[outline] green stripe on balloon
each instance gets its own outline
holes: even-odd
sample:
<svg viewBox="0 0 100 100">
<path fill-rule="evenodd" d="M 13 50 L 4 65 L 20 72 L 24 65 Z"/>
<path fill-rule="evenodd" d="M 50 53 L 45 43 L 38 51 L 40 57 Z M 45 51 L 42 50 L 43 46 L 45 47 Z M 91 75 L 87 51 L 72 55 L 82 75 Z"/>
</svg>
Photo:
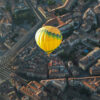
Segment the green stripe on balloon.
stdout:
<svg viewBox="0 0 100 100">
<path fill-rule="evenodd" d="M 60 39 L 62 39 L 62 35 L 57 34 L 50 32 L 49 31 L 45 29 L 44 31 L 44 29 L 40 31 L 42 31 L 43 34 L 43 32 L 49 36 L 50 36 L 54 38 L 62 40 Z"/>
</svg>

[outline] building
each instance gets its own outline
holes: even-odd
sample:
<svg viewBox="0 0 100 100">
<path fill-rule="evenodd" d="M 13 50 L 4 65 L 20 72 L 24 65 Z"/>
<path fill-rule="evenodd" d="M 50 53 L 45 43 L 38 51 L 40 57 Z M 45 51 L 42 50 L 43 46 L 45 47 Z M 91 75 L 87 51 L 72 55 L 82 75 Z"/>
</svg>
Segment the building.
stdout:
<svg viewBox="0 0 100 100">
<path fill-rule="evenodd" d="M 43 85 L 42 85 L 39 83 L 35 81 L 33 81 L 29 82 L 26 86 L 21 87 L 20 91 L 24 94 L 32 98 L 32 100 L 47 100 L 47 94 L 44 90 L 43 92 Z"/>
<path fill-rule="evenodd" d="M 28 77 L 42 79 L 47 79 L 47 70 L 45 71 L 41 70 L 43 69 L 39 70 L 38 68 L 36 69 L 28 68 L 22 69 L 24 68 L 20 69 L 20 68 L 15 71 L 19 73 L 20 73 Z"/>
<path fill-rule="evenodd" d="M 91 75 L 100 75 L 100 60 L 98 60 L 96 64 L 94 66 L 90 67 L 89 71 Z"/>
<path fill-rule="evenodd" d="M 47 79 L 48 68 L 47 70 L 48 66 L 47 68 L 48 64 L 48 59 L 47 55 L 42 52 L 41 52 L 39 48 L 38 49 L 36 48 L 31 49 L 33 48 L 26 48 L 28 49 L 24 49 L 19 55 L 17 59 L 18 59 L 19 64 L 17 65 L 18 67 L 15 71 L 18 73 L 20 73 L 24 75 L 28 78 L 34 78 L 43 79 Z"/>
<path fill-rule="evenodd" d="M 98 5 L 94 7 L 94 11 L 97 17 L 98 22 L 98 26 L 100 26 L 100 2 Z"/>
<path fill-rule="evenodd" d="M 75 77 L 73 76 L 78 76 L 80 74 L 76 67 L 73 63 L 72 61 L 68 61 L 68 69 L 71 73 L 72 76 Z"/>
<path fill-rule="evenodd" d="M 92 29 L 91 28 L 90 24 L 86 23 L 85 23 L 81 25 L 80 29 L 84 32 L 88 32 Z"/>
<path fill-rule="evenodd" d="M 54 79 L 42 80 L 39 82 L 45 86 L 49 85 L 47 84 L 52 84 L 53 86 L 58 88 L 59 90 L 63 92 L 64 91 L 66 86 L 67 86 L 67 82 L 66 78 L 61 78 L 63 79 Z"/>
<path fill-rule="evenodd" d="M 53 79 L 45 80 L 41 80 L 41 84 L 43 84 L 45 88 L 45 90 L 48 94 L 48 97 L 55 97 L 51 99 L 53 100 L 58 100 L 57 99 L 57 97 L 61 98 L 62 94 L 64 91 L 67 85 L 66 83 L 66 79 L 64 78 L 60 79 Z M 55 98 L 56 99 L 54 99 L 54 98 Z"/>
<path fill-rule="evenodd" d="M 20 90 L 21 92 L 22 93 L 26 96 L 22 97 L 22 100 L 24 100 L 25 97 L 26 98 L 29 100 L 30 100 L 29 97 L 30 98 L 33 100 L 48 100 L 48 97 L 53 96 L 51 97 L 56 97 L 57 96 L 61 93 L 64 92 L 65 88 L 66 88 L 67 84 L 66 78 L 61 78 L 63 79 L 55 79 L 41 80 L 39 84 L 37 81 L 32 81 L 30 82 L 26 85 L 22 86 Z M 25 100 L 27 100 L 27 99 L 25 99 Z"/>
<path fill-rule="evenodd" d="M 49 77 L 50 78 L 63 78 L 69 75 L 69 73 L 64 64 L 63 61 L 62 62 L 59 58 L 55 58 L 54 60 L 54 58 L 48 63 Z"/>
<path fill-rule="evenodd" d="M 36 9 L 37 6 L 37 2 L 39 1 L 35 0 L 31 0 L 32 4 Z"/>
<path fill-rule="evenodd" d="M 22 0 L 16 3 L 16 7 L 14 7 L 13 12 L 14 13 L 16 14 L 17 13 L 20 11 L 30 10 L 29 9 L 29 8 L 24 1 L 25 0 Z"/>
<path fill-rule="evenodd" d="M 53 11 L 59 10 L 65 8 L 67 10 L 73 9 L 72 8 L 75 4 L 77 1 L 78 0 L 66 0 L 64 4 L 63 5 L 51 10 L 50 12 L 55 12 Z"/>
<path fill-rule="evenodd" d="M 72 19 L 72 15 L 69 14 L 66 14 L 59 17 L 59 18 L 58 17 L 53 18 L 49 20 L 43 26 L 45 26 L 45 25 L 51 25 L 51 26 L 54 26 L 56 27 L 59 28 L 60 31 L 61 31 L 62 34 L 68 34 L 68 35 L 71 34 L 70 32 L 73 31 L 74 29 L 77 29 L 80 26 L 80 18 L 77 17 L 78 18 Z M 68 33 L 69 33 L 69 34 Z"/>
<path fill-rule="evenodd" d="M 80 86 L 85 88 L 89 90 L 90 92 L 95 93 L 97 92 L 100 87 L 100 76 L 95 76 L 91 77 L 87 77 L 73 78 L 68 78 L 68 82 L 70 86 L 78 86 L 79 87 Z"/>
<path fill-rule="evenodd" d="M 22 93 L 32 98 L 32 100 L 47 100 L 47 94 L 44 90 L 43 92 L 43 86 L 39 83 L 35 81 L 33 81 L 29 82 L 26 86 L 23 86 L 20 90 Z"/>
<path fill-rule="evenodd" d="M 0 24 L 0 36 L 3 38 L 7 36 L 8 34 L 8 33 L 12 32 L 12 24 L 10 23 L 4 23 Z"/>
<path fill-rule="evenodd" d="M 16 92 L 14 91 L 12 91 L 7 94 L 9 98 L 9 100 L 20 100 L 19 97 L 18 97 Z"/>
<path fill-rule="evenodd" d="M 83 19 L 92 19 L 90 18 L 95 17 L 95 13 L 93 12 L 91 8 L 88 8 L 85 12 L 83 16 Z"/>
<path fill-rule="evenodd" d="M 7 95 L 9 99 L 10 100 L 20 100 L 19 97 L 18 97 L 16 92 L 14 88 L 10 82 L 9 80 L 5 80 L 7 81 L 3 81 L 0 85 L 0 94 L 5 95 Z"/>
<path fill-rule="evenodd" d="M 12 86 L 14 87 L 19 91 L 22 86 L 27 84 L 27 81 L 21 77 L 14 73 L 12 73 L 10 74 Z"/>
<path fill-rule="evenodd" d="M 0 94 L 4 94 L 4 95 L 9 93 L 13 91 L 14 91 L 14 87 L 12 85 L 9 80 L 7 80 L 3 81 L 0 85 Z"/>
<path fill-rule="evenodd" d="M 30 100 L 30 98 L 28 96 L 24 96 L 20 99 L 23 100 Z"/>
<path fill-rule="evenodd" d="M 1 0 L 0 3 L 0 8 L 1 8 L 5 9 L 6 7 L 6 3 L 5 2 Z"/>
<path fill-rule="evenodd" d="M 83 16 L 83 22 L 84 22 L 81 27 L 81 30 L 85 32 L 88 32 L 92 29 L 96 28 L 98 23 L 97 24 L 97 19 L 95 14 L 93 10 L 91 9 L 93 8 L 88 8 L 85 12 Z"/>
<path fill-rule="evenodd" d="M 67 43 L 68 43 L 70 47 L 72 47 L 79 43 L 80 43 L 81 39 L 80 39 L 79 35 L 73 34 L 71 36 L 67 38 Z"/>
<path fill-rule="evenodd" d="M 83 100 L 81 98 L 75 97 L 77 98 L 73 98 L 72 100 Z"/>
<path fill-rule="evenodd" d="M 96 62 L 96 60 L 100 58 L 100 54 L 99 56 L 100 52 L 100 48 L 96 47 L 98 48 L 96 48 L 85 56 L 86 57 L 81 58 L 79 62 L 79 67 L 83 69 L 83 70 L 87 70 L 92 64 Z"/>
<path fill-rule="evenodd" d="M 90 36 L 88 36 L 87 40 L 88 38 L 88 42 L 89 40 L 91 44 L 93 44 L 94 48 L 96 46 L 99 46 L 100 44 L 100 28 L 97 28 L 95 32 L 91 32 Z"/>
<path fill-rule="evenodd" d="M 99 94 L 95 93 L 91 95 L 91 100 L 99 100 L 100 96 Z"/>
<path fill-rule="evenodd" d="M 100 13 L 100 7 L 99 9 L 100 5 L 99 3 L 98 5 L 94 7 L 94 12 L 97 13 L 95 14 Z"/>
<path fill-rule="evenodd" d="M 59 30 L 63 33 L 61 34 L 67 33 L 73 30 L 74 28 L 74 21 L 71 19 L 69 19 L 69 20 L 64 23 L 66 24 L 60 25 L 58 26 Z"/>
<path fill-rule="evenodd" d="M 58 28 L 59 28 L 59 29 L 63 35 L 64 34 L 70 32 L 72 29 L 73 31 L 74 25 L 74 21 L 72 20 L 70 15 L 66 14 L 61 16 L 58 18 L 59 17 L 55 17 L 47 21 L 43 26 L 48 25 L 54 26 Z M 70 17 L 70 18 L 69 19 L 69 17 Z"/>
</svg>

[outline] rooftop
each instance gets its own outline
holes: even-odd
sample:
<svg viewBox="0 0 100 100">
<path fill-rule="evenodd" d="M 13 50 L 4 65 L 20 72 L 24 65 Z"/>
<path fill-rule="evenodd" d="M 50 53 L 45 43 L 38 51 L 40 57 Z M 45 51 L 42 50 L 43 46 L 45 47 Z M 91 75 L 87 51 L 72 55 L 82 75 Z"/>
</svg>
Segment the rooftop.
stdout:
<svg viewBox="0 0 100 100">
<path fill-rule="evenodd" d="M 85 65 L 83 66 L 87 66 L 93 64 L 93 62 L 95 62 L 99 57 L 99 55 L 98 55 L 100 52 L 100 48 L 95 48 L 94 50 L 89 53 L 84 57 L 80 59 L 80 64 Z"/>
</svg>

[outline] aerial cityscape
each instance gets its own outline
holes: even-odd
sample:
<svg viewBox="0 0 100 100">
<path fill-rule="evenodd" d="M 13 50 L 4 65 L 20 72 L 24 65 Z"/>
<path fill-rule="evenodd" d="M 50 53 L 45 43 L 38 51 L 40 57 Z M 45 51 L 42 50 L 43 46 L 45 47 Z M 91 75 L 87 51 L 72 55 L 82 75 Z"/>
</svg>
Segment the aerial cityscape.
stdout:
<svg viewBox="0 0 100 100">
<path fill-rule="evenodd" d="M 100 100 L 100 0 L 0 0 L 0 100 Z"/>
</svg>

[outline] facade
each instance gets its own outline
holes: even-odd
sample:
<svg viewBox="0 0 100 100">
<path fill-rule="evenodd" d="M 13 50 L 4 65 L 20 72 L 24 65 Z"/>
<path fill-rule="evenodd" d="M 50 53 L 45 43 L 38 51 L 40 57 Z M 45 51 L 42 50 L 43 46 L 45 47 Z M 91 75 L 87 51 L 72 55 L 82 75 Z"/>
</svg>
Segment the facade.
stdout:
<svg viewBox="0 0 100 100">
<path fill-rule="evenodd" d="M 47 93 L 45 91 L 44 92 L 42 88 L 44 87 L 39 83 L 35 81 L 32 81 L 30 82 L 25 86 L 23 86 L 20 90 L 22 93 L 32 98 L 32 100 L 47 100 Z"/>
<path fill-rule="evenodd" d="M 67 41 L 70 47 L 72 47 L 77 44 L 80 43 L 81 40 L 80 39 L 79 35 L 74 34 L 72 35 L 71 36 L 67 38 Z"/>
<path fill-rule="evenodd" d="M 69 73 L 64 64 L 63 61 L 62 61 L 58 58 L 54 59 L 53 59 L 49 62 L 48 66 L 49 74 L 49 78 L 63 78 L 69 75 Z"/>
<path fill-rule="evenodd" d="M 96 62 L 96 60 L 100 58 L 100 54 L 99 56 L 100 52 L 100 48 L 95 48 L 94 50 L 89 53 L 84 57 L 80 59 L 79 63 L 79 67 L 83 69 L 83 70 L 87 70 L 92 64 Z"/>
<path fill-rule="evenodd" d="M 12 24 L 8 23 L 9 24 L 5 23 L 1 23 L 3 24 L 0 24 L 0 35 L 2 38 L 6 37 L 8 33 L 12 32 Z"/>
<path fill-rule="evenodd" d="M 77 1 L 78 0 L 66 0 L 64 4 L 63 5 L 51 10 L 50 12 L 53 12 L 57 10 L 65 8 L 67 10 L 73 9 L 72 8 Z"/>
<path fill-rule="evenodd" d="M 73 31 L 74 25 L 74 21 L 72 19 L 68 19 L 70 20 L 66 21 L 64 25 L 60 25 L 58 26 L 59 30 L 63 33 L 62 34 L 70 32 L 72 29 Z"/>
<path fill-rule="evenodd" d="M 72 76 L 78 76 L 80 74 L 76 67 L 73 63 L 72 61 L 68 61 L 68 70 L 71 72 Z"/>
<path fill-rule="evenodd" d="M 100 60 L 98 60 L 96 64 L 91 67 L 90 67 L 89 71 L 91 75 L 100 75 Z"/>
<path fill-rule="evenodd" d="M 0 94 L 5 95 L 7 95 L 9 98 L 9 100 L 17 100 L 15 99 L 19 100 L 19 97 L 18 97 L 16 92 L 14 88 L 10 82 L 11 81 L 7 80 L 5 81 L 0 84 Z"/>
<path fill-rule="evenodd" d="M 83 16 L 83 23 L 81 27 L 81 30 L 84 32 L 88 32 L 94 28 L 98 27 L 97 26 L 97 20 L 96 15 L 92 9 L 90 8 L 88 8 L 85 12 Z"/>
<path fill-rule="evenodd" d="M 100 76 L 92 76 L 94 77 L 89 77 L 75 78 L 68 78 L 68 82 L 70 86 L 77 86 L 80 87 L 78 86 L 83 87 L 87 89 L 91 92 L 93 92 L 91 93 L 97 92 L 100 87 Z"/>
<path fill-rule="evenodd" d="M 100 4 L 98 4 L 98 5 L 93 8 L 95 9 L 93 9 L 97 17 L 98 22 L 98 26 L 100 26 Z"/>
<path fill-rule="evenodd" d="M 53 86 L 58 88 L 60 91 L 64 91 L 66 86 L 67 86 L 67 82 L 66 78 L 61 78 L 63 79 L 54 79 L 42 80 L 39 82 L 45 86 L 48 84 L 52 84 Z"/>
<path fill-rule="evenodd" d="M 40 70 L 41 71 L 30 68 L 26 69 L 28 68 L 24 69 L 17 69 L 16 72 L 21 73 L 27 76 L 28 77 L 30 77 L 42 79 L 47 79 L 47 71 L 46 73 Z"/>
</svg>

